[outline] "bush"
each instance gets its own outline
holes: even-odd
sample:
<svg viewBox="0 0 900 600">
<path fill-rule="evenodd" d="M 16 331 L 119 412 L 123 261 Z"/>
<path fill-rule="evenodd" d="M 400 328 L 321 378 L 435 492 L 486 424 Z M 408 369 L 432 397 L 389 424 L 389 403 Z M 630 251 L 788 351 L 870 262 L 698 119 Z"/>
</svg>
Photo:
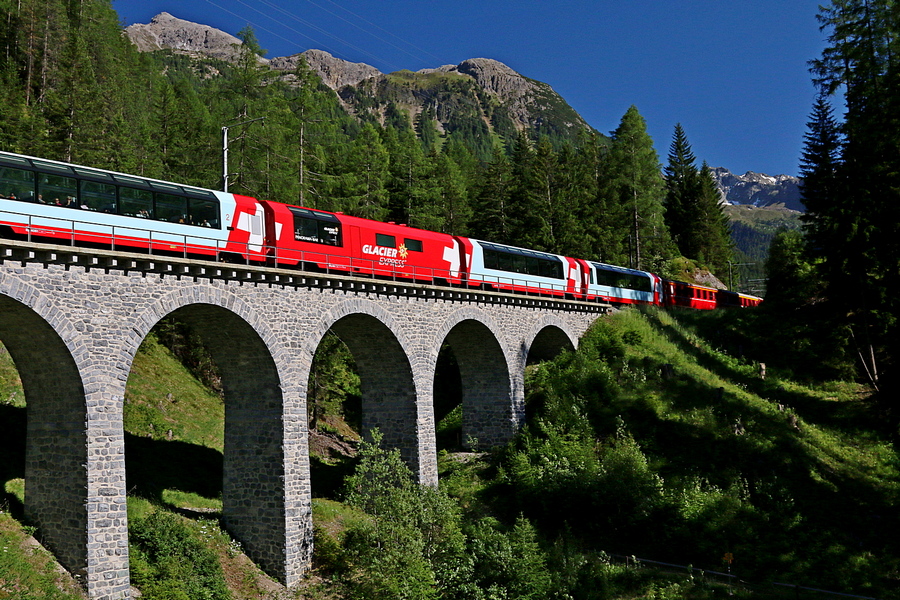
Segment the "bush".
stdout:
<svg viewBox="0 0 900 600">
<path fill-rule="evenodd" d="M 539 546 L 537 532 L 528 520 L 520 516 L 510 531 L 503 531 L 498 521 L 489 517 L 478 521 L 471 530 L 470 550 L 476 565 L 474 574 L 480 588 L 487 591 L 488 597 L 515 600 L 543 599 L 549 596 L 552 585 L 552 580 L 547 568 L 545 555 Z"/>
<path fill-rule="evenodd" d="M 145 600 L 230 600 L 231 596 L 224 582 L 224 576 L 216 554 L 202 543 L 189 524 L 182 518 L 167 512 L 159 510 L 146 517 L 133 520 L 130 529 L 130 562 L 132 583 L 140 589 Z"/>
<path fill-rule="evenodd" d="M 470 598 L 473 591 L 470 586 L 471 560 L 466 553 L 465 538 L 460 526 L 460 505 L 441 490 L 416 484 L 410 470 L 403 462 L 397 450 L 386 451 L 380 447 L 381 435 L 375 431 L 372 443 L 363 442 L 360 447 L 360 462 L 354 474 L 346 480 L 346 502 L 364 511 L 372 518 L 351 523 L 345 533 L 343 543 L 347 567 L 344 576 L 352 598 L 386 599 Z"/>
</svg>

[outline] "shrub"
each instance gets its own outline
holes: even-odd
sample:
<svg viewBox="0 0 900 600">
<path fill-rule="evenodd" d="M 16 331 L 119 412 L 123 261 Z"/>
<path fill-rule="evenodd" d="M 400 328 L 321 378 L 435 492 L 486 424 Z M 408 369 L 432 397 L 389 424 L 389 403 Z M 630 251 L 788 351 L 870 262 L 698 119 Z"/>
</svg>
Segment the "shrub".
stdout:
<svg viewBox="0 0 900 600">
<path fill-rule="evenodd" d="M 360 447 L 360 463 L 346 484 L 346 502 L 369 513 L 371 519 L 358 521 L 349 525 L 344 536 L 347 569 L 344 575 L 352 598 L 379 599 L 393 599 L 464 598 L 473 597 L 469 575 L 472 569 L 471 559 L 466 554 L 465 537 L 461 530 L 459 505 L 441 490 L 416 484 L 410 470 L 403 462 L 397 450 L 388 451 L 381 448 L 381 435 L 375 431 L 372 443 L 363 442 Z"/>
<path fill-rule="evenodd" d="M 133 520 L 130 529 L 130 561 L 132 582 L 140 589 L 145 600 L 230 600 L 230 594 L 224 582 L 224 576 L 216 554 L 204 545 L 184 518 L 159 510 L 146 517 Z"/>
</svg>

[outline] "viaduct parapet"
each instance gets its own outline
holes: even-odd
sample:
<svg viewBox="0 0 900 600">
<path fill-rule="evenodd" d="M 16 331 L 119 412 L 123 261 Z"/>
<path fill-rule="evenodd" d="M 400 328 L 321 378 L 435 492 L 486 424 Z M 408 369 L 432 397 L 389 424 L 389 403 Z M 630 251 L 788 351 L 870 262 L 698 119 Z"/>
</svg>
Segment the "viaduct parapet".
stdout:
<svg viewBox="0 0 900 600">
<path fill-rule="evenodd" d="M 437 484 L 433 387 L 438 354 L 444 343 L 453 347 L 462 380 L 464 438 L 476 439 L 482 447 L 504 443 L 516 432 L 524 418 L 524 370 L 526 362 L 575 347 L 588 326 L 609 307 L 570 301 L 321 274 L 2 241 L 0 245 L 0 336 L 20 374 L 27 402 L 26 483 L 25 511 L 43 541 L 69 571 L 81 575 L 92 600 L 129 598 L 128 546 L 123 402 L 131 364 L 142 341 L 161 319 L 172 316 L 190 324 L 202 337 L 221 372 L 225 401 L 223 519 L 227 528 L 260 567 L 290 587 L 311 565 L 312 531 L 306 393 L 313 356 L 326 331 L 333 330 L 352 351 L 361 379 L 364 430 L 381 429 L 386 445 L 397 447 L 423 484 Z"/>
</svg>

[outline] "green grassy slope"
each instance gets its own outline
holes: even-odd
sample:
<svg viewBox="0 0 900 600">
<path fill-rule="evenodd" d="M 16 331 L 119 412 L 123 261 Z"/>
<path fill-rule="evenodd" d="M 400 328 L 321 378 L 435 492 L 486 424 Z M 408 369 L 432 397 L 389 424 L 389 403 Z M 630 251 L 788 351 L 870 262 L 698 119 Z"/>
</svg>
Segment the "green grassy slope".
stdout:
<svg viewBox="0 0 900 600">
<path fill-rule="evenodd" d="M 758 363 L 737 356 L 741 347 L 740 320 L 750 313 L 650 312 L 624 311 L 601 323 L 586 337 L 578 354 L 540 367 L 532 381 L 532 411 L 554 425 L 528 433 L 532 449 L 543 443 L 545 457 L 581 457 L 589 465 L 596 460 L 595 479 L 617 488 L 619 498 L 587 483 L 591 469 L 584 467 L 560 496 L 543 500 L 552 510 L 531 509 L 531 516 L 549 527 L 560 526 L 553 515 L 568 515 L 586 536 L 583 542 L 601 550 L 709 569 L 722 569 L 721 556 L 730 551 L 735 557 L 735 570 L 751 582 L 777 581 L 876 596 L 900 584 L 900 517 L 895 509 L 900 498 L 900 462 L 890 439 L 865 401 L 867 390 L 853 383 L 825 383 L 809 388 L 779 377 L 779 365 L 768 365 L 766 379 L 761 379 Z M 513 489 L 527 501 L 538 462 L 529 446 L 517 448 Z M 627 468 L 608 464 L 625 445 L 640 459 Z M 586 440 L 593 445 L 588 453 L 579 441 L 564 451 L 559 439 Z M 583 506 L 592 506 L 605 516 L 589 521 Z M 536 489 L 552 489 L 555 477 L 546 477 Z M 580 494 L 584 504 L 566 499 Z"/>
</svg>

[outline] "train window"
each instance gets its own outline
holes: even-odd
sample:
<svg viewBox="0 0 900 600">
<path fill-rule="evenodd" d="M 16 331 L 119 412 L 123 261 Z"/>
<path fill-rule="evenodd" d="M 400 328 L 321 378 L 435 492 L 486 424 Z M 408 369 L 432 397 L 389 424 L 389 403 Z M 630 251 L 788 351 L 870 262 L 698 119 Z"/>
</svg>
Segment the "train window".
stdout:
<svg viewBox="0 0 900 600">
<path fill-rule="evenodd" d="M 116 213 L 116 185 L 87 181 L 81 181 L 81 197 L 82 208 L 95 211 L 109 213 Z"/>
<path fill-rule="evenodd" d="M 499 253 L 491 250 L 485 249 L 483 252 L 483 257 L 484 267 L 488 269 L 498 269 L 498 261 Z"/>
<path fill-rule="evenodd" d="M 629 288 L 638 291 L 647 292 L 651 292 L 653 287 L 649 278 L 645 276 L 635 275 L 630 276 Z"/>
<path fill-rule="evenodd" d="M 403 240 L 407 250 L 412 251 L 419 252 L 423 252 L 423 243 L 421 240 L 407 239 L 409 238 Z"/>
<path fill-rule="evenodd" d="M 510 254 L 504 252 L 500 252 L 498 258 L 498 269 L 511 272 L 515 272 L 515 263 L 514 256 Z"/>
<path fill-rule="evenodd" d="M 4 198 L 20 200 L 33 201 L 35 197 L 35 183 L 34 172 L 25 170 L 7 167 L 0 167 L 0 197 Z"/>
<path fill-rule="evenodd" d="M 293 215 L 294 223 L 294 240 L 337 246 L 342 246 L 341 225 L 337 217 L 329 213 L 321 213 L 298 207 L 287 207 Z"/>
<path fill-rule="evenodd" d="M 381 247 L 396 248 L 396 237 L 384 234 L 376 233 L 376 245 Z"/>
<path fill-rule="evenodd" d="M 84 169 L 76 167 L 73 167 L 75 174 L 80 177 L 87 178 L 109 182 L 112 182 L 112 176 L 108 174 L 91 170 Z"/>
<path fill-rule="evenodd" d="M 214 201 L 191 198 L 189 201 L 189 220 L 191 224 L 204 227 L 220 228 L 218 202 Z"/>
<path fill-rule="evenodd" d="M 151 187 L 155 190 L 161 190 L 170 194 L 180 194 L 182 190 L 179 186 L 158 182 L 148 182 Z"/>
<path fill-rule="evenodd" d="M 53 163 L 48 163 L 37 160 L 31 160 L 34 167 L 42 171 L 60 174 L 72 175 L 73 171 L 70 167 Z"/>
<path fill-rule="evenodd" d="M 516 249 L 509 249 L 491 248 L 482 243 L 484 268 L 558 279 L 564 279 L 562 264 L 559 260 L 534 253 Z"/>
<path fill-rule="evenodd" d="M 181 196 L 157 192 L 154 195 L 154 202 L 155 206 L 154 219 L 174 223 L 188 223 L 187 199 Z"/>
<path fill-rule="evenodd" d="M 38 189 L 39 201 L 49 204 L 71 208 L 79 208 L 77 197 L 78 192 L 76 179 L 69 177 L 44 173 L 38 173 Z"/>
<path fill-rule="evenodd" d="M 341 235 L 340 223 L 331 223 L 324 221 L 318 221 L 319 231 L 319 242 L 325 244 L 335 246 L 342 246 Z"/>
<path fill-rule="evenodd" d="M 153 193 L 147 190 L 125 187 L 119 187 L 119 213 L 123 215 L 142 218 L 153 218 Z"/>
<path fill-rule="evenodd" d="M 294 219 L 294 225 L 295 241 L 302 241 L 319 243 L 318 226 L 318 222 L 313 219 L 295 216 Z"/>
</svg>

